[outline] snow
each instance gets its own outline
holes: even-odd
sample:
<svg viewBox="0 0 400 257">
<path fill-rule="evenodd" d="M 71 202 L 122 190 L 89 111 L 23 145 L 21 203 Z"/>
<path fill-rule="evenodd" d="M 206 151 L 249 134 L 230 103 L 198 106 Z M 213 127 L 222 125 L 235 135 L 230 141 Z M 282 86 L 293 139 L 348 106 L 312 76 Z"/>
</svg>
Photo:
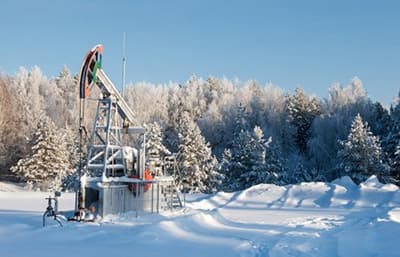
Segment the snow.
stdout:
<svg viewBox="0 0 400 257">
<path fill-rule="evenodd" d="M 400 223 L 400 208 L 396 208 L 392 209 L 392 210 L 388 212 L 389 218 L 391 221 L 395 222 Z"/>
<path fill-rule="evenodd" d="M 220 192 L 214 195 L 195 194 L 186 196 L 186 204 L 183 209 L 159 214 L 141 216 L 137 218 L 132 214 L 105 217 L 102 223 L 72 223 L 64 222 L 64 227 L 60 227 L 53 223 L 43 229 L 41 219 L 49 193 L 27 191 L 16 185 L 0 182 L 0 256 L 39 256 L 43 257 L 50 256 L 192 256 L 239 256 L 243 257 L 260 256 L 280 257 L 287 256 L 364 256 L 398 256 L 397 240 L 400 233 L 400 193 L 398 187 L 390 184 L 382 184 L 373 176 L 357 187 L 347 176 L 329 183 L 315 182 L 284 186 L 261 184 L 239 192 L 229 193 Z M 72 210 L 75 196 L 71 193 L 64 193 L 60 199 L 60 207 L 62 211 Z"/>
</svg>

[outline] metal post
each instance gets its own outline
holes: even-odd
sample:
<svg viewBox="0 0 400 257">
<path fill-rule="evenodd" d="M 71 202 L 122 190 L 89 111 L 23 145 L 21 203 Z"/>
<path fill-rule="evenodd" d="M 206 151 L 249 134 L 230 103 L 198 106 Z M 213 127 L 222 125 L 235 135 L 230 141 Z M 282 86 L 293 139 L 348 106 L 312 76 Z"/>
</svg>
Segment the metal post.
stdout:
<svg viewBox="0 0 400 257">
<path fill-rule="evenodd" d="M 122 97 L 125 97 L 125 74 L 126 68 L 126 49 L 126 34 L 124 31 L 123 35 L 122 56 L 122 91 L 121 93 Z"/>
<path fill-rule="evenodd" d="M 102 178 L 102 182 L 105 181 L 105 180 L 107 176 L 107 163 L 108 155 L 110 140 L 110 134 L 111 118 L 112 112 L 111 114 L 112 109 L 112 105 L 110 97 L 106 100 L 108 105 L 107 107 L 106 122 L 106 134 L 104 156 L 104 160 L 103 165 L 104 165 L 103 169 Z"/>
<path fill-rule="evenodd" d="M 126 188 L 123 188 L 122 192 L 123 194 L 123 212 L 126 212 L 126 208 L 127 210 L 126 205 Z"/>
<path fill-rule="evenodd" d="M 159 180 L 157 183 L 157 213 L 159 213 L 160 203 L 160 191 Z"/>
<path fill-rule="evenodd" d="M 136 207 L 135 205 L 136 213 L 136 219 L 138 216 L 138 200 L 139 202 L 138 198 L 140 190 L 138 181 L 135 182 L 136 186 L 136 197 L 135 195 L 136 199 Z"/>
<path fill-rule="evenodd" d="M 154 184 L 155 183 L 151 182 L 152 191 L 151 192 L 151 212 L 153 215 L 154 211 Z"/>
</svg>

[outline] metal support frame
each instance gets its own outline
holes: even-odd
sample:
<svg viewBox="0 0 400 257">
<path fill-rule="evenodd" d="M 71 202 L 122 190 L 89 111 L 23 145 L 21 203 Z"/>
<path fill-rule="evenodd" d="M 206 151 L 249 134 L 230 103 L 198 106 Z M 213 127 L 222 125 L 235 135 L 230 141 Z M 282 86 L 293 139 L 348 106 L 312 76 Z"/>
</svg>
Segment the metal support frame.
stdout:
<svg viewBox="0 0 400 257">
<path fill-rule="evenodd" d="M 114 198 L 110 197 L 117 192 L 121 192 L 123 204 L 119 207 L 121 212 L 128 210 L 125 204 L 125 199 L 130 198 L 129 194 L 129 185 L 135 185 L 137 189 L 137 195 L 132 199 L 136 204 L 130 205 L 129 210 L 134 210 L 138 217 L 141 206 L 144 205 L 145 197 L 144 186 L 148 183 L 152 184 L 151 192 L 147 192 L 151 197 L 151 212 L 154 213 L 154 203 L 158 214 L 166 203 L 165 209 L 173 208 L 174 203 L 173 199 L 177 193 L 172 177 L 167 178 L 163 180 L 152 180 L 148 181 L 144 180 L 145 160 L 145 146 L 146 140 L 144 127 L 133 127 L 134 121 L 134 114 L 119 92 L 102 69 L 101 64 L 103 49 L 102 45 L 97 45 L 87 53 L 81 70 L 80 81 L 80 120 L 81 142 L 82 145 L 82 131 L 87 129 L 83 128 L 85 101 L 88 98 L 90 89 L 95 85 L 100 89 L 102 96 L 98 101 L 96 113 L 89 141 L 86 162 L 84 166 L 81 161 L 80 170 L 80 174 L 86 174 L 81 180 L 80 192 L 77 192 L 76 199 L 80 199 L 77 193 L 81 194 L 83 200 L 80 205 L 75 205 L 84 208 L 87 195 L 86 187 L 93 189 L 99 192 L 98 198 L 109 199 L 111 205 L 113 205 Z M 141 146 L 136 148 L 135 157 L 138 178 L 128 178 L 128 170 L 126 162 L 123 155 L 126 144 L 124 134 L 134 134 L 141 137 Z M 117 190 L 117 188 L 122 188 L 126 185 L 126 191 Z M 110 195 L 106 195 L 105 190 L 110 188 Z M 102 205 L 102 211 L 107 208 Z M 167 187 L 169 191 L 166 194 Z M 156 190 L 153 186 L 157 186 Z"/>
<path fill-rule="evenodd" d="M 122 158 L 122 147 L 120 130 L 116 129 L 111 129 L 111 127 L 118 127 L 118 117 L 117 113 L 118 105 L 112 102 L 112 98 L 106 98 L 98 101 L 97 109 L 88 147 L 88 159 L 86 168 L 89 175 L 93 177 L 97 177 L 101 176 L 104 181 L 109 175 L 116 175 L 109 172 L 117 169 L 122 170 L 126 175 L 125 166 Z"/>
</svg>

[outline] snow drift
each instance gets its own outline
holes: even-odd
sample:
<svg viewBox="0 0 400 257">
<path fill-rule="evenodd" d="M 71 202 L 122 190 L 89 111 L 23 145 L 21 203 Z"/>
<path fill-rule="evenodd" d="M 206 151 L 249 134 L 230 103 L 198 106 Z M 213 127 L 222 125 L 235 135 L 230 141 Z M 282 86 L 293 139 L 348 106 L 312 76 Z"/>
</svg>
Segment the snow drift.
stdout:
<svg viewBox="0 0 400 257">
<path fill-rule="evenodd" d="M 41 215 L 46 205 L 44 199 L 48 194 L 21 190 L 8 184 L 0 183 L 0 256 L 119 256 L 135 255 L 152 256 L 325 256 L 398 256 L 397 237 L 400 233 L 400 193 L 398 187 L 390 184 L 381 184 L 375 176 L 357 186 L 347 176 L 329 183 L 303 183 L 295 185 L 281 186 L 261 184 L 240 192 L 230 193 L 221 192 L 211 196 L 205 195 L 188 195 L 185 209 L 158 215 L 150 215 L 136 218 L 132 215 L 110 216 L 104 218 L 104 222 L 99 224 L 77 223 L 66 223 L 63 228 L 53 225 L 41 228 Z M 64 194 L 61 200 L 61 209 L 68 210 L 73 208 L 73 194 Z"/>
</svg>

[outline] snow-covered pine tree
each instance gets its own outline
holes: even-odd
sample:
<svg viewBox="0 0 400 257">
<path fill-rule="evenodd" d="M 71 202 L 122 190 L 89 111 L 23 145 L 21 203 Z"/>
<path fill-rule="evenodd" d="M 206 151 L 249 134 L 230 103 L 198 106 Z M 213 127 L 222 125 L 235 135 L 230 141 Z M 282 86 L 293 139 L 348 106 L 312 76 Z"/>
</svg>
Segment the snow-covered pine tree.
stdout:
<svg viewBox="0 0 400 257">
<path fill-rule="evenodd" d="M 224 177 L 222 185 L 222 189 L 226 191 L 235 191 L 244 189 L 249 185 L 250 177 L 246 178 L 249 174 L 244 175 L 247 172 L 251 172 L 254 165 L 254 157 L 252 151 L 256 148 L 254 142 L 254 136 L 250 133 L 248 119 L 245 107 L 240 104 L 236 108 L 236 114 L 234 118 L 233 137 L 232 141 L 228 144 L 228 148 L 224 150 L 222 161 L 220 166 L 220 170 Z M 265 160 L 265 147 L 261 150 L 260 148 L 254 155 L 259 155 L 258 159 L 263 163 Z M 258 136 L 262 136 L 260 140 L 264 140 L 261 129 L 257 127 Z"/>
<path fill-rule="evenodd" d="M 164 157 L 172 153 L 163 145 L 162 141 L 163 137 L 162 132 L 160 125 L 156 122 L 155 122 L 147 126 L 145 126 L 146 130 L 146 155 L 148 160 L 148 164 L 152 173 L 158 176 L 162 175 L 162 161 Z"/>
<path fill-rule="evenodd" d="M 66 148 L 68 156 L 68 166 L 69 166 L 67 174 L 62 179 L 62 190 L 76 190 L 79 185 L 79 179 L 80 179 L 78 170 L 80 162 L 80 148 L 79 137 L 78 133 L 70 128 L 64 129 L 64 135 L 63 139 L 65 140 Z"/>
<path fill-rule="evenodd" d="M 392 105 L 390 109 L 390 120 L 391 122 L 389 127 L 389 131 L 386 137 L 382 141 L 383 150 L 385 153 L 385 157 L 386 157 L 391 168 L 391 172 L 392 176 L 396 177 L 396 174 L 400 173 L 400 168 L 395 162 L 397 157 L 396 155 L 397 147 L 400 142 L 400 91 L 398 97 L 398 98 L 395 104 Z"/>
<path fill-rule="evenodd" d="M 236 191 L 244 189 L 244 185 L 242 185 L 241 177 L 244 173 L 250 169 L 251 165 L 251 150 L 250 146 L 251 138 L 251 134 L 246 130 L 242 130 L 233 140 L 230 148 L 225 149 L 222 162 L 221 168 L 221 172 L 224 176 L 224 180 L 222 186 L 223 191 L 231 192 Z"/>
<path fill-rule="evenodd" d="M 222 159 L 219 167 L 219 171 L 223 176 L 223 180 L 221 186 L 221 190 L 225 191 L 226 192 L 233 192 L 239 189 L 241 187 L 240 186 L 237 182 L 237 177 L 240 176 L 241 172 L 243 169 L 241 163 L 235 161 L 232 152 L 229 148 L 225 148 L 223 154 Z"/>
<path fill-rule="evenodd" d="M 339 165 L 339 172 L 341 176 L 346 175 L 350 176 L 355 182 L 360 183 L 373 174 L 378 175 L 384 175 L 385 169 L 381 159 L 381 149 L 379 139 L 373 135 L 369 128 L 367 123 L 364 124 L 360 114 L 357 114 L 351 126 L 351 129 L 346 140 L 341 142 L 342 148 L 338 153 L 338 157 L 341 162 Z"/>
<path fill-rule="evenodd" d="M 272 142 L 272 138 L 271 137 L 267 140 L 264 139 L 264 135 L 260 127 L 255 126 L 248 145 L 250 149 L 250 166 L 248 170 L 244 171 L 239 178 L 238 184 L 242 186 L 240 187 L 246 188 L 262 183 L 278 184 L 281 182 L 279 180 L 282 174 L 283 170 L 282 160 L 282 156 L 278 156 L 277 149 L 271 146 Z"/>
<path fill-rule="evenodd" d="M 233 130 L 233 134 L 234 138 L 244 131 L 246 131 L 250 130 L 250 126 L 247 119 L 248 119 L 248 116 L 246 112 L 246 108 L 240 103 L 237 107 L 236 112 L 237 112 L 235 118 L 235 126 Z"/>
<path fill-rule="evenodd" d="M 395 103 L 391 108 L 391 112 L 390 112 L 392 123 L 388 136 L 388 140 L 384 143 L 388 143 L 387 148 L 387 152 L 385 152 L 389 155 L 390 161 L 391 171 L 391 175 L 397 182 L 397 184 L 400 184 L 400 127 L 400 90 L 398 96 Z M 392 156 L 392 147 L 396 144 L 395 150 Z"/>
<path fill-rule="evenodd" d="M 235 191 L 244 189 L 260 183 L 272 183 L 276 184 L 281 183 L 280 179 L 284 171 L 284 167 L 282 163 L 283 158 L 279 154 L 276 147 L 271 147 L 272 139 L 265 140 L 263 133 L 260 127 L 256 126 L 251 134 L 248 130 L 242 130 L 237 137 L 234 138 L 231 149 L 225 149 L 223 158 L 220 169 L 224 175 L 223 190 L 228 191 Z"/>
<path fill-rule="evenodd" d="M 391 169 L 391 175 L 397 182 L 398 185 L 400 182 L 400 141 L 399 143 L 396 149 L 397 149 L 394 156 Z"/>
<path fill-rule="evenodd" d="M 237 179 L 237 184 L 239 184 L 241 189 L 247 188 L 264 182 L 267 174 L 265 172 L 265 165 L 266 143 L 263 133 L 260 127 L 256 126 L 254 129 L 252 134 L 245 133 L 243 139 L 248 140 L 248 142 L 245 142 L 246 149 L 243 149 L 248 157 L 248 159 L 243 162 L 245 168 Z"/>
<path fill-rule="evenodd" d="M 249 126 L 246 117 L 245 109 L 240 103 L 237 107 L 236 112 L 234 126 L 232 130 L 233 132 L 233 140 L 228 144 L 228 148 L 224 150 L 223 157 L 220 167 L 220 172 L 224 175 L 224 179 L 222 185 L 222 189 L 229 192 L 240 190 L 244 188 L 244 185 L 241 185 L 240 178 L 244 172 L 248 171 L 250 167 L 248 164 L 250 158 L 250 154 L 251 150 L 249 145 L 252 139 L 251 135 L 249 131 Z"/>
<path fill-rule="evenodd" d="M 190 118 L 189 114 L 185 112 L 182 116 L 181 126 L 179 136 L 179 143 L 177 157 L 177 162 L 179 169 L 178 177 L 176 179 L 178 185 L 184 192 L 203 192 L 207 193 L 215 191 L 219 183 L 219 175 L 216 171 L 217 162 L 216 158 L 212 156 L 211 149 L 203 137 L 197 124 Z"/>
<path fill-rule="evenodd" d="M 291 175 L 286 177 L 285 178 L 288 184 L 295 184 L 307 181 L 306 179 L 307 177 L 307 171 L 303 164 L 304 161 L 298 161 L 294 167 Z M 287 175 L 289 175 L 288 173 Z"/>
<path fill-rule="evenodd" d="M 388 109 L 387 109 L 379 102 L 375 102 L 373 105 L 371 118 L 369 119 L 373 122 L 371 123 L 370 124 L 371 130 L 374 134 L 380 138 L 384 138 L 388 135 L 391 125 L 391 118 Z"/>
<path fill-rule="evenodd" d="M 313 122 L 316 117 L 321 114 L 321 107 L 319 101 L 315 97 L 311 97 L 307 96 L 301 88 L 296 88 L 294 96 L 288 96 L 287 101 L 287 110 L 289 114 L 289 121 L 296 129 L 295 137 L 295 141 L 301 154 L 307 154 L 307 143 L 310 137 L 310 129 Z"/>
<path fill-rule="evenodd" d="M 233 141 L 234 143 L 235 138 L 238 138 L 239 134 L 243 131 L 249 131 L 252 129 L 251 128 L 248 121 L 248 112 L 247 114 L 246 109 L 241 102 L 237 106 L 233 107 L 232 108 L 229 114 L 227 115 L 229 120 L 230 121 L 226 120 L 225 129 L 223 130 L 225 134 L 229 134 L 229 136 L 223 134 L 219 136 L 223 138 L 224 138 L 226 142 L 225 141 L 226 147 L 224 148 L 228 148 L 232 149 Z M 228 131 L 231 133 L 226 133 L 226 131 Z"/>
<path fill-rule="evenodd" d="M 70 172 L 69 159 L 70 156 L 67 150 L 63 135 L 59 133 L 54 123 L 46 116 L 42 114 L 39 119 L 38 124 L 30 144 L 30 153 L 24 158 L 19 160 L 16 166 L 11 168 L 12 172 L 16 173 L 21 179 L 36 188 L 40 188 L 42 190 L 57 190 L 61 187 L 62 180 Z"/>
<path fill-rule="evenodd" d="M 319 172 L 316 168 L 312 167 L 307 167 L 300 162 L 298 162 L 296 166 L 294 168 L 292 175 L 288 176 L 287 177 L 287 173 L 285 177 L 285 182 L 291 184 L 295 184 L 297 183 L 319 181 L 326 182 L 327 180 L 324 175 Z"/>
<path fill-rule="evenodd" d="M 270 137 L 267 142 L 266 154 L 265 163 L 265 170 L 266 176 L 263 183 L 275 184 L 280 185 L 286 184 L 285 179 L 287 174 L 286 165 L 286 160 L 279 147 L 275 141 Z"/>
</svg>

